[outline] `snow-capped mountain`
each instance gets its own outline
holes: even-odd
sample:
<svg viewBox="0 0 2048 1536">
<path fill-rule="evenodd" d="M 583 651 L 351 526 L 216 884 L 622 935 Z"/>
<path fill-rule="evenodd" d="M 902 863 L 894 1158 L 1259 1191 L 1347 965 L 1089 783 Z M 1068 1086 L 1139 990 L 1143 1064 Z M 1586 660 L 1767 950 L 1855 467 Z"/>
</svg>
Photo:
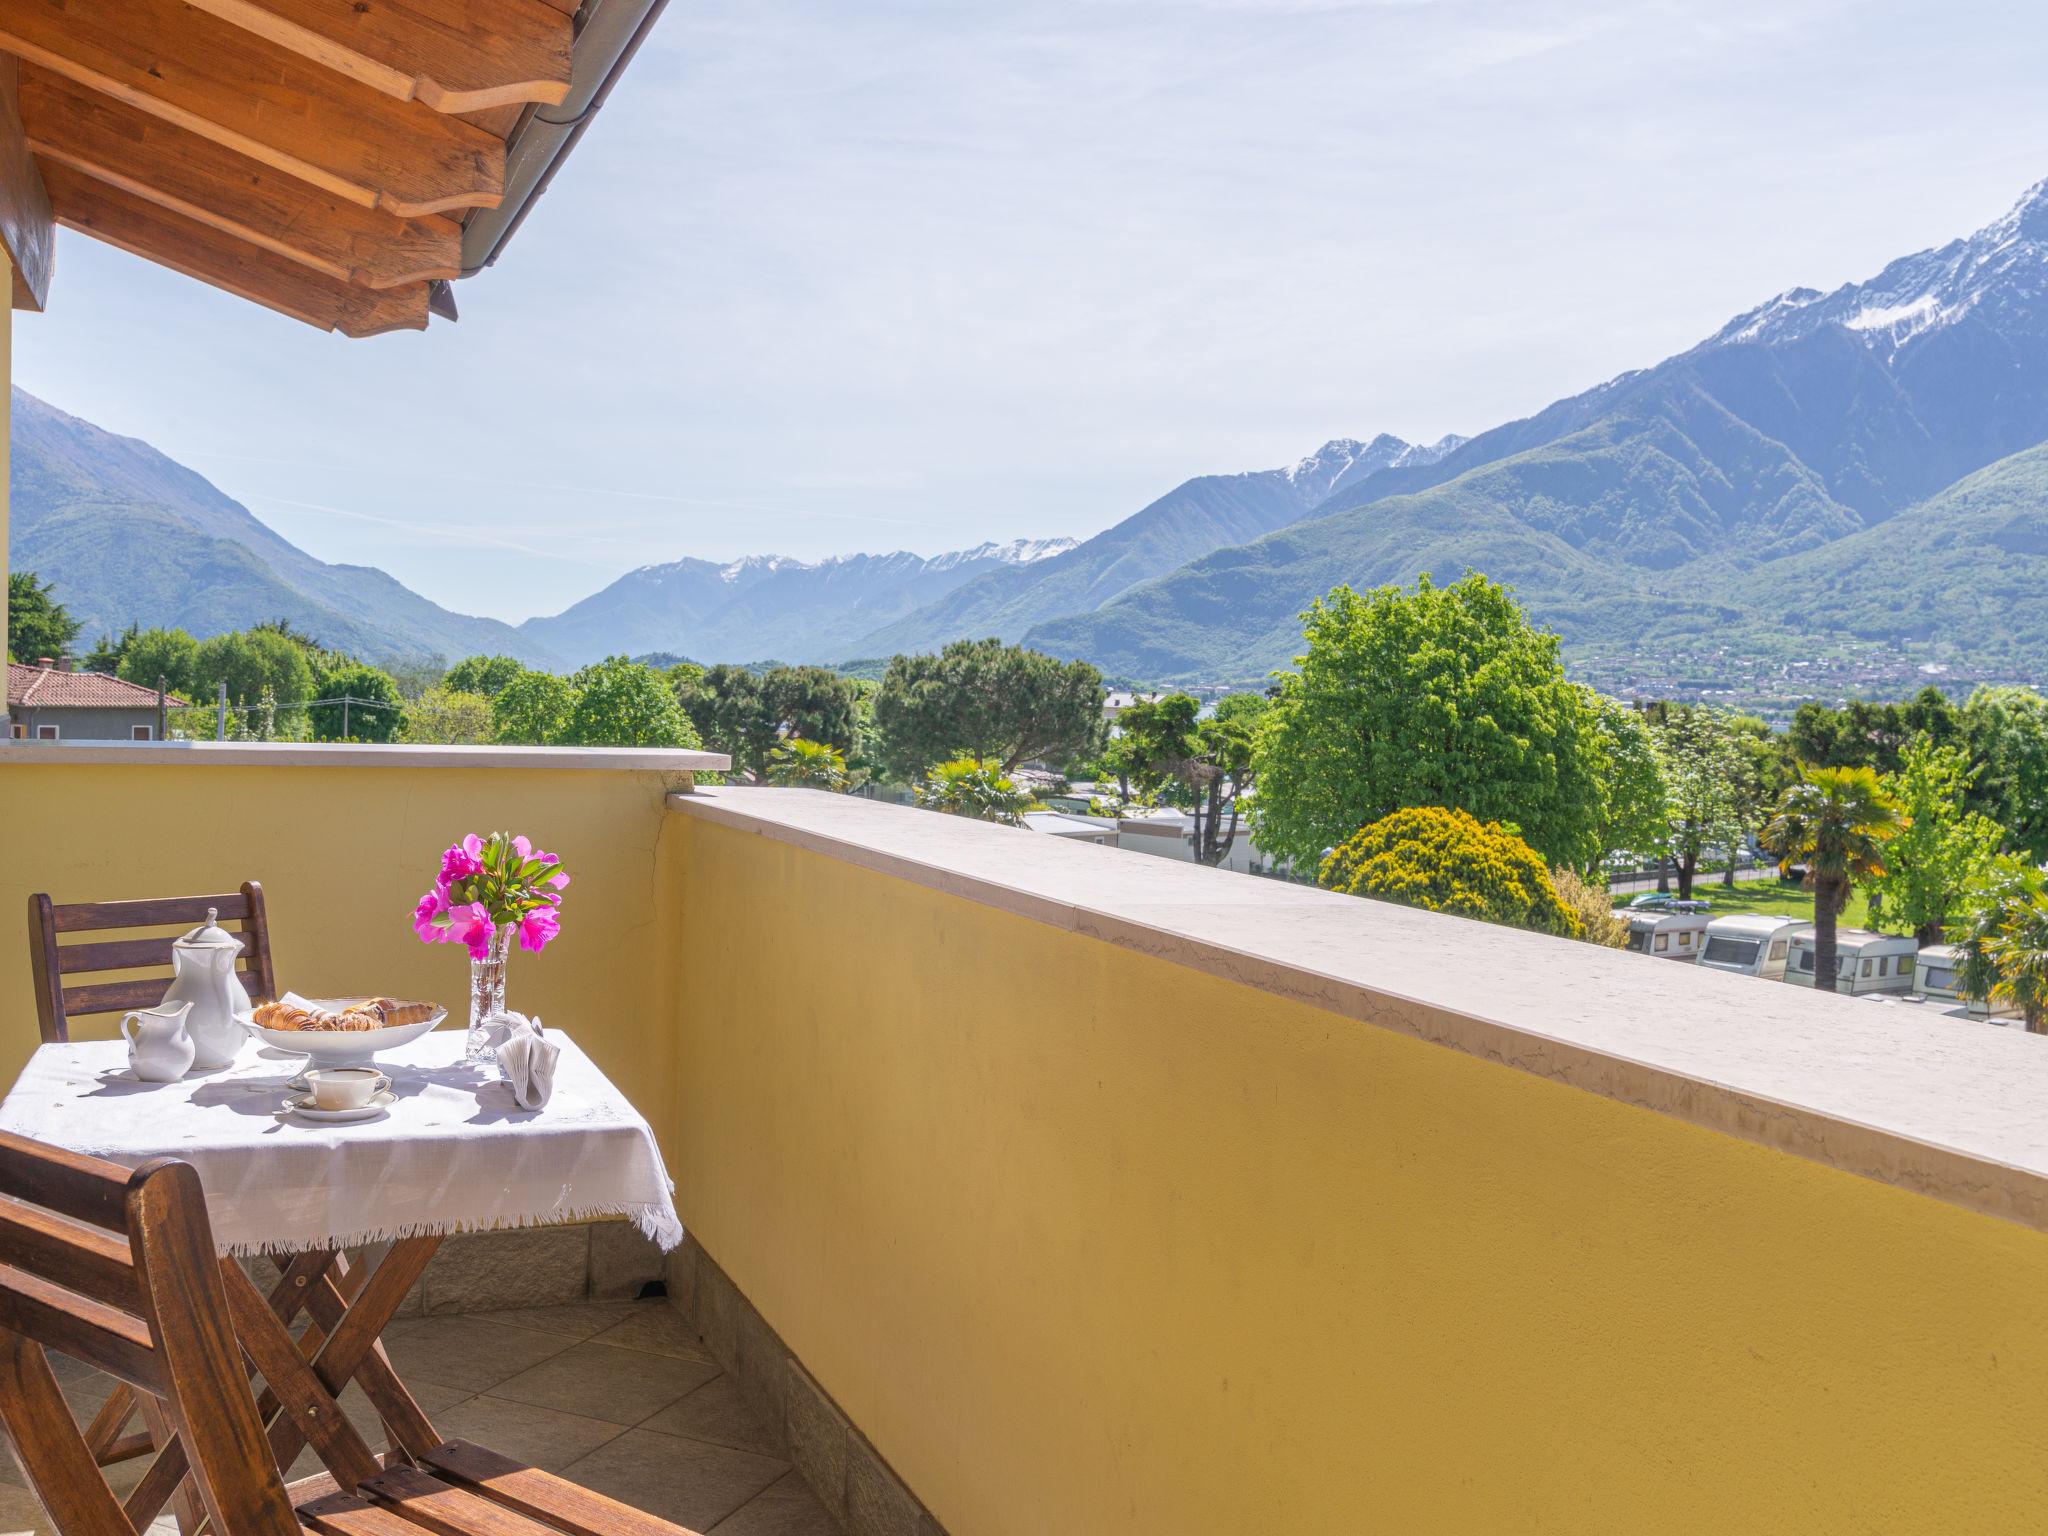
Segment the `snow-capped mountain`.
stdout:
<svg viewBox="0 0 2048 1536">
<path fill-rule="evenodd" d="M 810 562 L 774 554 L 748 556 L 725 563 L 688 559 L 638 568 L 556 616 L 528 620 L 519 628 L 526 637 L 577 663 L 621 653 L 669 652 L 709 661 L 812 660 L 841 656 L 850 641 L 992 570 L 1024 567 L 1071 549 L 1074 539 L 1018 539 L 925 557 L 905 551 L 835 557 Z"/>
<path fill-rule="evenodd" d="M 2048 181 L 1972 235 L 1890 262 L 1872 278 L 1827 292 L 1797 286 L 1735 317 L 1698 346 L 1487 431 L 1428 462 L 1393 464 L 1333 491 L 1316 510 L 1275 532 L 1208 553 L 1115 599 L 1034 628 L 1021 639 L 1059 656 L 1084 656 L 1114 673 L 1161 679 L 1256 676 L 1294 654 L 1302 606 L 1337 583 L 1409 582 L 1422 570 L 1447 581 L 1472 568 L 1510 584 L 1538 621 L 1553 626 L 1579 655 L 1664 658 L 1664 647 L 1737 646 L 1751 625 L 1762 654 L 1797 652 L 1803 636 L 1975 646 L 1979 656 L 2048 658 L 2048 555 L 2038 513 L 2025 510 L 2048 461 Z M 1724 649 L 1707 674 L 1725 671 L 1738 649 Z"/>
<path fill-rule="evenodd" d="M 1218 549 L 1252 539 L 1307 516 L 1340 486 L 1361 485 L 1396 466 L 1432 464 L 1465 440 L 1454 436 L 1422 447 L 1385 433 L 1369 440 L 1338 438 L 1281 468 L 1193 478 L 1099 535 L 1030 565 L 991 570 L 936 601 L 855 641 L 850 656 L 877 656 L 934 648 L 951 639 L 991 635 L 1015 641 L 1037 623 L 1097 609 L 1138 585 Z"/>
<path fill-rule="evenodd" d="M 1833 327 L 1856 337 L 1873 350 L 1894 351 L 1934 331 L 1952 327 L 1974 315 L 2005 328 L 2015 320 L 2036 331 L 2044 318 L 2043 298 L 2048 295 L 2048 179 L 2030 188 L 2007 214 L 1967 238 L 1896 260 L 1867 282 L 1846 284 L 1826 294 L 1811 288 L 1794 288 L 1733 319 L 1702 346 L 1710 347 L 1734 344 L 1786 345 Z"/>
</svg>

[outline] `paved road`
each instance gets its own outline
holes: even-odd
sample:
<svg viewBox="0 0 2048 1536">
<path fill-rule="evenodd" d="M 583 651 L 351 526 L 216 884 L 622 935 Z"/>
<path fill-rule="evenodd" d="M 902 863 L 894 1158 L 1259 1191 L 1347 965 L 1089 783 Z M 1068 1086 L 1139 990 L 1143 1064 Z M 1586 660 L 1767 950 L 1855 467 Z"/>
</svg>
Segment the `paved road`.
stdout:
<svg viewBox="0 0 2048 1536">
<path fill-rule="evenodd" d="M 1612 882 L 1609 888 L 1614 895 L 1633 894 L 1657 889 L 1657 879 L 1653 876 Z M 1720 869 L 1704 871 L 1695 877 L 1694 887 L 1696 896 L 1711 897 L 1713 889 L 1721 885 L 1723 875 Z M 1778 879 L 1778 872 L 1775 865 L 1765 865 L 1756 868 L 1737 871 L 1737 882 Z M 1676 892 L 1676 876 L 1674 872 L 1671 891 Z"/>
</svg>

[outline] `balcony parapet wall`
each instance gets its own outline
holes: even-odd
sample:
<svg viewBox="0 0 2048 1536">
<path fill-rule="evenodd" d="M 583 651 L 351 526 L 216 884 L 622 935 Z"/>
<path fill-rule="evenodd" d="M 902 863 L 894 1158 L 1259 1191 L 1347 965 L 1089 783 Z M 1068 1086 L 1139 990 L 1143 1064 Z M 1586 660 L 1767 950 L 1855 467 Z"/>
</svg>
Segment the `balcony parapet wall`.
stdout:
<svg viewBox="0 0 2048 1536">
<path fill-rule="evenodd" d="M 718 788 L 670 801 L 682 832 L 674 1173 L 685 1226 L 773 1334 L 935 1520 L 954 1533 L 1119 1532 L 1926 1531 L 2030 1529 L 2048 1500 L 2048 1463 L 2015 1451 L 2048 1412 L 2048 1039 L 1386 905 L 812 791 Z"/>
</svg>

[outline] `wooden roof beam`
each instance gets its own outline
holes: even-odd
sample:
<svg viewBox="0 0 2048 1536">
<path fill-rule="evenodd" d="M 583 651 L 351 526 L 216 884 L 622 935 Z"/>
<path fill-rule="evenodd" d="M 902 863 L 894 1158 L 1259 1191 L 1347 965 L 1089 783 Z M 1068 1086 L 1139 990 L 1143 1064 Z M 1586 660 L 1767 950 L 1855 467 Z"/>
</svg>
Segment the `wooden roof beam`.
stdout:
<svg viewBox="0 0 2048 1536">
<path fill-rule="evenodd" d="M 352 203 L 108 96 L 31 65 L 20 70 L 20 108 L 24 132 L 35 155 L 73 168 L 158 205 L 342 280 L 377 289 L 459 275 L 461 228 L 455 221 L 437 215 L 410 220 Z"/>
<path fill-rule="evenodd" d="M 263 38 L 176 0 L 6 0 L 0 7 L 0 49 L 353 202 L 411 218 L 461 208 L 496 206 L 503 192 L 505 145 L 486 131 L 415 101 L 399 101 Z"/>
<path fill-rule="evenodd" d="M 46 301 L 54 255 L 54 226 L 51 206 L 41 176 L 27 145 L 18 110 L 16 67 L 14 59 L 0 54 L 0 247 L 4 247 L 12 270 L 11 308 L 41 311 Z"/>
<path fill-rule="evenodd" d="M 573 32 L 570 18 L 544 0 L 361 0 L 349 5 L 330 0 L 188 0 L 192 5 L 398 100 L 418 100 L 443 113 L 463 113 L 528 102 L 560 103 L 570 85 Z"/>
<path fill-rule="evenodd" d="M 54 160 L 39 165 L 59 223 L 308 324 L 359 338 L 399 329 L 424 329 L 427 323 L 427 285 L 421 283 L 380 291 L 345 283 L 152 203 Z"/>
</svg>

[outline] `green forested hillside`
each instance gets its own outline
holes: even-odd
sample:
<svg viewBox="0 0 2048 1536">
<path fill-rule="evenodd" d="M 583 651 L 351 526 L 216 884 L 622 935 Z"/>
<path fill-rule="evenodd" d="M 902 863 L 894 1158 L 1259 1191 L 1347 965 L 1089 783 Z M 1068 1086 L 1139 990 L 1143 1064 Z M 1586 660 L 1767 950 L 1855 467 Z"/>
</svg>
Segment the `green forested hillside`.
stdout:
<svg viewBox="0 0 2048 1536">
<path fill-rule="evenodd" d="M 331 647 L 378 659 L 505 652 L 542 666 L 556 661 L 548 648 L 500 622 L 446 611 L 375 568 L 325 563 L 295 547 L 208 481 L 139 440 L 107 432 L 17 389 L 12 390 L 10 565 L 48 579 L 89 640 L 134 624 L 184 628 L 200 637 L 280 618 Z"/>
</svg>

